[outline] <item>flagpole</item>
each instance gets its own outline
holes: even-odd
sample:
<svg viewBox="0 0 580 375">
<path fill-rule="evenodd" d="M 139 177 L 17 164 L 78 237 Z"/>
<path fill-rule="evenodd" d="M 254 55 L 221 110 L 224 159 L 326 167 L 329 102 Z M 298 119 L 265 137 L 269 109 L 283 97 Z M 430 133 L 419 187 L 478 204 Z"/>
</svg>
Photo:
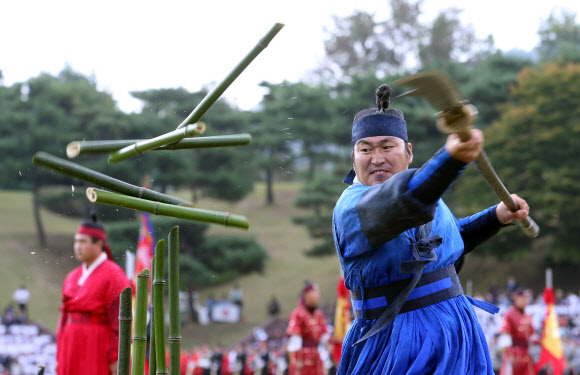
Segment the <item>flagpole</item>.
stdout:
<svg viewBox="0 0 580 375">
<path fill-rule="evenodd" d="M 551 268 L 547 268 L 545 272 L 546 288 L 552 288 L 553 286 L 553 275 L 552 270 Z"/>
</svg>

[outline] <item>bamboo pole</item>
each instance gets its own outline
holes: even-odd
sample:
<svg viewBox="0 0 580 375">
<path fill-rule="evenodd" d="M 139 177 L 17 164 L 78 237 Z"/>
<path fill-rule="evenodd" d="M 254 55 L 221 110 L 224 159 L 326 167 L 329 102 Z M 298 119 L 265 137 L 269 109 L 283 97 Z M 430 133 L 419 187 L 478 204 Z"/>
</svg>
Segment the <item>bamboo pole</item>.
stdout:
<svg viewBox="0 0 580 375">
<path fill-rule="evenodd" d="M 145 354 L 147 340 L 146 333 L 147 300 L 148 294 L 150 273 L 148 269 L 145 269 L 139 273 L 137 279 L 135 309 L 135 317 L 133 343 L 133 351 L 131 369 L 131 374 L 136 375 L 144 374 Z"/>
<path fill-rule="evenodd" d="M 161 135 L 154 138 L 135 143 L 129 146 L 127 146 L 110 154 L 108 160 L 109 163 L 114 163 L 145 152 L 151 150 L 170 144 L 179 142 L 185 138 L 205 133 L 205 123 L 199 122 Z"/>
<path fill-rule="evenodd" d="M 157 215 L 173 217 L 228 226 L 233 226 L 245 229 L 249 229 L 249 224 L 247 220 L 244 216 L 233 214 L 226 212 L 213 211 L 174 205 L 146 200 L 110 192 L 94 188 L 87 188 L 86 193 L 89 201 L 99 203 L 107 204 L 151 213 Z"/>
<path fill-rule="evenodd" d="M 169 234 L 168 241 L 168 255 L 169 281 L 168 285 L 169 295 L 169 375 L 179 375 L 181 370 L 180 365 L 181 337 L 180 322 L 179 299 L 179 226 L 174 226 Z"/>
<path fill-rule="evenodd" d="M 165 240 L 158 240 L 155 250 L 155 262 L 154 279 L 152 285 L 152 290 L 154 290 L 154 298 L 153 302 L 154 308 L 154 317 L 155 343 L 156 374 L 167 374 L 165 350 L 165 333 L 164 306 L 163 295 L 165 282 L 164 277 Z"/>
<path fill-rule="evenodd" d="M 119 318 L 119 340 L 118 351 L 117 374 L 120 375 L 130 375 L 131 349 L 132 310 L 132 287 L 127 287 L 120 293 Z"/>
<path fill-rule="evenodd" d="M 154 300 L 155 292 L 153 287 L 151 291 L 150 312 L 150 331 L 149 354 L 149 368 L 148 375 L 155 375 L 156 371 L 156 355 L 155 331 L 154 326 L 155 322 L 154 315 Z M 152 258 L 151 264 L 152 272 L 151 276 L 154 281 L 155 277 L 155 254 Z"/>
<path fill-rule="evenodd" d="M 251 135 L 246 133 L 226 135 L 201 137 L 195 138 L 186 138 L 177 143 L 166 145 L 152 150 L 154 151 L 161 150 L 175 150 L 188 149 L 207 148 L 224 147 L 243 146 L 251 143 Z M 133 140 L 106 140 L 84 141 L 73 141 L 68 144 L 66 150 L 67 156 L 72 159 L 80 155 L 110 153 L 139 142 L 145 141 L 145 139 L 135 139 Z"/>
<path fill-rule="evenodd" d="M 50 169 L 61 174 L 81 180 L 119 193 L 152 201 L 157 201 L 170 204 L 192 206 L 191 202 L 160 193 L 143 187 L 139 187 L 114 178 L 55 156 L 45 152 L 37 152 L 32 159 L 34 164 Z"/>
<path fill-rule="evenodd" d="M 177 130 L 187 128 L 198 121 L 232 83 L 251 62 L 263 51 L 282 28 L 285 25 L 277 22 L 268 32 L 230 73 L 205 97 L 182 123 L 178 125 Z M 156 144 L 154 148 L 152 144 L 141 144 L 137 143 L 132 146 L 128 146 L 109 155 L 109 162 L 117 162 L 128 158 L 160 146 L 162 144 Z M 177 141 L 176 139 L 172 140 L 166 139 L 163 144 L 169 144 Z"/>
</svg>

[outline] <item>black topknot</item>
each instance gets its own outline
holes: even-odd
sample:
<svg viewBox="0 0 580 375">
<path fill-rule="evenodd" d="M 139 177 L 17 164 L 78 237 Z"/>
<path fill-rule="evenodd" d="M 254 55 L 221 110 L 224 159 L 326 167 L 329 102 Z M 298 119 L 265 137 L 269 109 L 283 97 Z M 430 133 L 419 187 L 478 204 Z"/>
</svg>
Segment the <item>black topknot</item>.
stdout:
<svg viewBox="0 0 580 375">
<path fill-rule="evenodd" d="M 375 91 L 376 101 L 376 107 L 372 107 L 364 109 L 357 113 L 354 118 L 353 123 L 364 117 L 381 113 L 395 116 L 400 118 L 404 121 L 404 115 L 400 110 L 389 108 L 390 104 L 390 97 L 393 90 L 387 84 L 383 84 Z"/>
</svg>

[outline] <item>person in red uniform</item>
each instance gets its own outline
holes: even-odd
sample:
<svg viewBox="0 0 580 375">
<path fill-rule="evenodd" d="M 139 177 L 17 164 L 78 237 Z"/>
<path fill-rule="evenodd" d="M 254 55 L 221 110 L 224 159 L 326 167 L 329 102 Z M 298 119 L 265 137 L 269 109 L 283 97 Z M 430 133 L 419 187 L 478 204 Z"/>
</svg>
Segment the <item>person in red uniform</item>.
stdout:
<svg viewBox="0 0 580 375">
<path fill-rule="evenodd" d="M 57 375 L 117 375 L 119 297 L 122 290 L 131 285 L 122 268 L 113 261 L 103 225 L 94 213 L 91 218 L 82 223 L 74 237 L 74 251 L 76 258 L 83 263 L 67 275 L 63 283 L 61 312 L 57 328 Z"/>
<path fill-rule="evenodd" d="M 286 332 L 286 334 L 290 336 L 288 341 L 289 363 L 289 370 L 288 375 L 324 375 L 323 364 L 318 351 L 318 346 L 322 337 L 327 331 L 327 324 L 323 313 L 318 307 L 320 296 L 317 284 L 307 283 L 302 292 L 298 305 L 291 314 Z"/>
<path fill-rule="evenodd" d="M 512 343 L 506 347 L 503 355 L 500 375 L 534 375 L 535 373 L 533 360 L 528 350 L 529 344 L 535 335 L 535 331 L 532 325 L 532 317 L 524 312 L 525 307 L 530 303 L 530 293 L 526 290 L 519 288 L 512 295 L 513 300 L 512 305 L 504 315 L 501 328 L 499 333 L 505 337 L 509 336 L 507 341 Z"/>
</svg>

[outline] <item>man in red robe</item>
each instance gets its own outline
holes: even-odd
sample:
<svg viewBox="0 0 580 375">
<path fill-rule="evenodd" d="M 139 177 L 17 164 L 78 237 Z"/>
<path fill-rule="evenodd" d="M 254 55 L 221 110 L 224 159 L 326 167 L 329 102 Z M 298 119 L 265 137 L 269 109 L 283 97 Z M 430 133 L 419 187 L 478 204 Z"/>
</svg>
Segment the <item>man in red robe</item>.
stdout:
<svg viewBox="0 0 580 375">
<path fill-rule="evenodd" d="M 522 289 L 517 289 L 513 294 L 513 304 L 504 315 L 500 334 L 509 337 L 506 341 L 511 341 L 511 345 L 508 345 L 505 349 L 502 360 L 502 366 L 500 371 L 500 375 L 534 375 L 535 373 L 533 360 L 528 350 L 529 344 L 535 333 L 532 323 L 531 316 L 524 312 L 525 307 L 530 303 L 530 293 Z"/>
<path fill-rule="evenodd" d="M 286 332 L 290 337 L 288 341 L 289 363 L 289 370 L 288 375 L 324 375 L 324 371 L 323 364 L 318 351 L 318 346 L 322 337 L 327 331 L 327 326 L 323 312 L 318 307 L 320 296 L 318 288 L 315 284 L 308 283 L 303 290 L 298 305 L 291 314 Z"/>
<path fill-rule="evenodd" d="M 63 283 L 61 312 L 57 329 L 57 375 L 117 375 L 119 297 L 122 290 L 130 285 L 123 269 L 113 261 L 103 225 L 94 214 L 91 219 L 83 222 L 74 237 L 74 252 L 77 259 L 82 262 L 81 266 L 70 272 Z"/>
</svg>

